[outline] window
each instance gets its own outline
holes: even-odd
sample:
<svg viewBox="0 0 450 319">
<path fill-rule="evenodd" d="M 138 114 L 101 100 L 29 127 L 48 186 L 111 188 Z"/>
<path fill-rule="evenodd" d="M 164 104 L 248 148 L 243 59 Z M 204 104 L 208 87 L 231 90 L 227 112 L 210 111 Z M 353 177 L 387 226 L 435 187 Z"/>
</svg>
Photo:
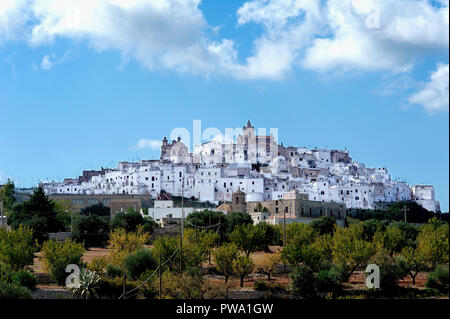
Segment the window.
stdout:
<svg viewBox="0 0 450 319">
<path fill-rule="evenodd" d="M 285 212 L 288 213 L 288 210 L 289 212 L 287 205 L 285 208 Z"/>
</svg>

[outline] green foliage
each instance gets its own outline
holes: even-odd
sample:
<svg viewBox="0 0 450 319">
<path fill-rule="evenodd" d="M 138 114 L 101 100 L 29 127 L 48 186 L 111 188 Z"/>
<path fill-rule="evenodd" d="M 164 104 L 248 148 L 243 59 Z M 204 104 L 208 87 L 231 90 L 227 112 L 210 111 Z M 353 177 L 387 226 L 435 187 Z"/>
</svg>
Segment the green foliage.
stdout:
<svg viewBox="0 0 450 319">
<path fill-rule="evenodd" d="M 252 224 L 245 224 L 241 225 L 237 225 L 234 230 L 230 235 L 231 241 L 236 244 L 238 248 L 243 250 L 248 257 L 252 251 L 253 252 L 263 247 L 265 248 L 267 245 L 267 239 L 265 236 L 264 228 L 262 227 L 253 226 Z"/>
<path fill-rule="evenodd" d="M 324 216 L 326 217 L 321 217 L 314 220 L 310 223 L 310 227 L 316 231 L 319 235 L 332 234 L 333 234 L 336 227 L 336 222 L 335 218 L 328 216 Z"/>
<path fill-rule="evenodd" d="M 21 286 L 28 288 L 29 290 L 33 290 L 36 288 L 37 280 L 35 275 L 34 274 L 24 270 L 19 270 L 21 271 L 14 272 L 12 275 L 12 281 L 18 285 Z"/>
<path fill-rule="evenodd" d="M 110 216 L 110 207 L 105 206 L 103 203 L 99 203 L 99 204 L 92 205 L 81 209 L 80 214 L 86 216 L 94 215 L 102 217 L 106 217 L 109 218 Z"/>
<path fill-rule="evenodd" d="M 16 284 L 9 283 L 5 281 L 0 281 L 0 300 L 6 300 L 27 299 L 32 299 L 31 293 L 30 292 L 26 287 L 20 286 Z"/>
<path fill-rule="evenodd" d="M 412 284 L 415 285 L 415 279 L 418 273 L 426 269 L 425 265 L 425 261 L 424 257 L 419 250 L 409 246 L 403 248 L 401 252 L 401 256 L 399 256 L 399 260 L 401 264 L 405 271 L 411 276 L 412 280 Z"/>
<path fill-rule="evenodd" d="M 34 254 L 36 252 L 37 248 L 33 239 L 33 232 L 31 228 L 19 226 L 18 228 L 8 231 L 4 228 L 0 228 L 0 261 L 9 265 L 15 270 L 21 269 L 33 264 Z"/>
<path fill-rule="evenodd" d="M 15 201 L 15 196 L 14 198 L 15 191 L 15 187 L 14 183 L 9 180 L 8 181 L 8 182 L 0 188 L 0 199 L 3 203 L 3 209 L 7 212 L 9 212 L 12 208 Z"/>
<path fill-rule="evenodd" d="M 108 241 L 109 235 L 109 224 L 106 218 L 93 214 L 94 215 L 82 216 L 77 219 L 75 224 L 73 238 L 83 243 L 86 248 L 93 247 L 105 247 Z"/>
<path fill-rule="evenodd" d="M 97 292 L 99 285 L 100 280 L 100 276 L 96 272 L 83 268 L 80 272 L 80 283 L 79 287 L 73 289 L 73 293 L 77 298 L 84 299 L 94 299 L 98 297 Z"/>
<path fill-rule="evenodd" d="M 403 222 L 404 221 L 392 221 L 389 226 L 393 226 L 398 228 L 403 232 L 405 237 L 404 236 L 405 243 L 404 241 L 404 246 L 416 247 L 417 245 L 417 237 L 419 233 L 419 228 L 416 226 L 412 224 Z"/>
<path fill-rule="evenodd" d="M 437 217 L 441 219 L 448 219 L 448 214 L 433 213 L 427 210 L 420 205 L 415 202 L 409 201 L 404 202 L 397 202 L 391 203 L 386 211 L 376 210 L 358 210 L 351 213 L 351 217 L 358 219 L 363 221 L 371 219 L 376 219 L 382 221 L 404 221 L 404 208 L 406 205 L 407 211 L 407 223 L 426 223 L 430 218 Z"/>
<path fill-rule="evenodd" d="M 300 266 L 296 267 L 294 271 L 290 276 L 292 280 L 291 283 L 292 290 L 294 294 L 303 298 L 311 298 L 315 297 L 316 293 L 315 286 L 315 277 L 313 272 L 310 267 L 306 266 Z"/>
<path fill-rule="evenodd" d="M 376 231 L 374 235 L 373 240 L 378 250 L 384 249 L 388 252 L 391 257 L 396 253 L 399 253 L 406 244 L 406 235 L 401 229 L 394 225 L 390 225 L 383 231 L 381 228 Z"/>
<path fill-rule="evenodd" d="M 33 229 L 34 238 L 38 239 L 39 243 L 41 243 L 48 238 L 48 232 L 57 232 L 65 230 L 64 224 L 56 217 L 58 213 L 54 202 L 49 199 L 45 194 L 43 189 L 39 186 L 26 202 L 14 205 L 12 211 L 8 216 L 7 222 L 13 229 L 17 229 L 22 225 L 27 226 Z"/>
<path fill-rule="evenodd" d="M 449 264 L 449 224 L 443 224 L 435 218 L 428 221 L 428 223 L 421 226 L 418 238 L 418 244 L 417 248 L 422 256 L 423 256 L 427 265 L 432 269 L 439 264 Z"/>
<path fill-rule="evenodd" d="M 384 231 L 386 227 L 384 222 L 381 221 L 376 219 L 371 219 L 364 221 L 362 224 L 364 231 L 364 235 L 368 240 L 372 240 L 377 230 L 382 231 Z"/>
<path fill-rule="evenodd" d="M 282 259 L 294 267 L 302 265 L 306 265 L 316 271 L 322 261 L 327 260 L 331 260 L 331 235 L 327 234 L 322 236 L 318 236 L 318 233 L 311 227 L 306 224 L 297 223 L 299 224 L 289 224 L 286 230 L 286 240 L 287 244 L 282 251 Z"/>
<path fill-rule="evenodd" d="M 84 248 L 82 244 L 69 240 L 63 242 L 59 242 L 55 240 L 49 240 L 43 244 L 42 250 L 44 259 L 44 263 L 47 271 L 49 273 L 52 280 L 57 282 L 60 285 L 64 285 L 66 277 L 67 277 L 66 268 L 69 264 L 75 264 L 80 266 L 82 263 L 81 259 L 84 252 Z"/>
<path fill-rule="evenodd" d="M 109 263 L 106 267 L 106 271 L 107 277 L 112 279 L 120 277 L 122 277 L 123 273 L 122 269 L 118 266 L 113 265 L 115 264 Z"/>
<path fill-rule="evenodd" d="M 358 267 L 366 266 L 367 262 L 375 253 L 375 247 L 373 243 L 369 242 L 364 239 L 364 229 L 362 225 L 357 225 L 353 224 L 345 228 L 337 228 L 333 237 L 333 259 L 336 264 L 346 263 L 349 271 L 348 273 L 349 277 Z"/>
<path fill-rule="evenodd" d="M 428 275 L 427 281 L 425 285 L 428 288 L 434 289 L 438 289 L 441 292 L 449 294 L 449 268 L 448 264 L 446 265 L 437 265 L 436 269 Z"/>
<path fill-rule="evenodd" d="M 315 285 L 317 290 L 322 293 L 331 293 L 332 298 L 336 298 L 343 290 L 342 279 L 343 276 L 341 272 L 339 267 L 334 266 L 329 270 L 323 270 L 319 271 L 316 277 L 316 281 Z"/>
<path fill-rule="evenodd" d="M 97 295 L 102 298 L 107 298 L 116 299 L 122 295 L 123 289 L 123 282 L 122 278 L 116 277 L 118 278 L 103 278 L 98 282 L 98 286 L 96 290 Z M 137 282 L 128 280 L 126 282 L 126 291 L 131 290 L 137 287 Z M 130 296 L 126 298 L 135 298 L 134 296 Z"/>
<path fill-rule="evenodd" d="M 55 208 L 57 212 L 57 216 L 56 217 L 59 222 L 64 225 L 65 230 L 70 231 L 70 227 L 72 222 L 72 216 L 74 221 L 75 220 L 79 217 L 79 213 L 75 212 L 75 208 L 69 200 L 57 200 L 59 201 L 54 201 L 55 205 Z"/>
<path fill-rule="evenodd" d="M 389 295 L 396 291 L 398 287 L 398 281 L 403 278 L 407 275 L 407 273 L 401 259 L 397 258 L 393 260 L 388 251 L 387 250 L 383 250 L 378 252 L 371 260 L 370 263 L 376 264 L 380 270 L 380 289 L 382 289 L 385 294 Z"/>
<path fill-rule="evenodd" d="M 153 244 L 154 246 L 153 253 L 157 261 L 161 260 L 162 263 L 172 257 L 172 260 L 177 260 L 179 257 L 179 253 L 178 249 L 179 245 L 179 237 L 174 237 L 168 236 L 164 235 L 166 236 L 161 236 L 156 239 Z M 173 269 L 178 266 L 177 263 L 169 263 L 165 265 L 164 264 L 163 269 Z"/>
<path fill-rule="evenodd" d="M 90 270 L 94 271 L 99 274 L 102 274 L 108 263 L 107 258 L 103 257 L 96 257 L 91 260 L 92 261 L 88 264 L 87 268 Z"/>
<path fill-rule="evenodd" d="M 225 221 L 223 229 L 225 230 L 225 235 L 228 236 L 232 233 L 236 226 L 249 224 L 253 224 L 253 221 L 250 215 L 246 213 L 236 212 L 231 212 L 225 216 Z M 230 237 L 225 237 L 228 238 Z"/>
<path fill-rule="evenodd" d="M 158 264 L 151 250 L 145 248 L 141 248 L 141 249 L 131 254 L 126 257 L 124 262 L 125 268 L 129 277 L 135 280 L 137 280 L 145 271 L 157 268 Z"/>
<path fill-rule="evenodd" d="M 238 247 L 233 243 L 225 244 L 219 247 L 214 250 L 213 255 L 217 270 L 225 276 L 225 282 L 228 282 L 228 277 L 233 274 L 233 261 L 237 258 L 238 254 Z"/>
<path fill-rule="evenodd" d="M 311 244 L 315 239 L 317 235 L 313 228 L 306 224 L 302 223 L 293 223 L 286 226 L 286 241 L 285 245 L 295 244 L 300 246 L 306 244 Z"/>
<path fill-rule="evenodd" d="M 109 244 L 109 261 L 115 265 L 121 267 L 122 270 L 124 270 L 124 261 L 127 256 L 131 253 L 135 252 L 143 247 L 149 238 L 149 234 L 143 231 L 142 226 L 139 225 L 136 232 L 126 232 L 126 230 L 122 228 L 115 229 L 110 233 Z"/>
<path fill-rule="evenodd" d="M 244 282 L 244 278 L 254 270 L 254 264 L 252 260 L 247 256 L 238 256 L 233 262 L 233 272 L 240 276 L 240 286 L 243 287 Z"/>
<path fill-rule="evenodd" d="M 121 212 L 117 214 L 114 218 L 111 223 L 111 229 L 123 228 L 128 232 L 135 232 L 139 226 L 143 226 L 143 231 L 151 234 L 157 226 L 156 222 L 151 218 L 142 216 L 142 214 L 131 209 L 126 212 Z"/>
</svg>

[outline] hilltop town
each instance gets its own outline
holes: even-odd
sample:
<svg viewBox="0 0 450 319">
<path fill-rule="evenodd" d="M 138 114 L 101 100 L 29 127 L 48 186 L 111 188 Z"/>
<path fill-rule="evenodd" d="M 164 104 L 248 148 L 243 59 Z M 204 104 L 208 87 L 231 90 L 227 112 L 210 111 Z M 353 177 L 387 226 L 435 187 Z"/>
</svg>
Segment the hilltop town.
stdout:
<svg viewBox="0 0 450 319">
<path fill-rule="evenodd" d="M 117 168 L 94 171 L 86 171 L 78 178 L 68 178 L 61 182 L 41 183 L 47 194 L 112 195 L 116 194 L 141 195 L 149 195 L 154 199 L 162 192 L 196 199 L 200 201 L 217 204 L 232 201 L 232 194 L 239 191 L 245 194 L 245 201 L 249 203 L 276 200 L 293 191 L 306 196 L 309 201 L 328 203 L 345 204 L 345 208 L 375 209 L 378 204 L 399 201 L 414 201 L 431 212 L 440 211 L 439 202 L 435 201 L 434 187 L 430 185 L 417 185 L 411 186 L 406 183 L 392 180 L 387 168 L 370 168 L 361 163 L 353 161 L 348 151 L 329 149 L 308 149 L 303 147 L 285 146 L 278 144 L 273 135 L 257 135 L 249 120 L 235 142 L 224 143 L 214 140 L 198 145 L 190 152 L 180 138 L 169 143 L 166 137 L 162 140 L 160 160 L 142 160 L 138 162 L 120 162 Z"/>
</svg>

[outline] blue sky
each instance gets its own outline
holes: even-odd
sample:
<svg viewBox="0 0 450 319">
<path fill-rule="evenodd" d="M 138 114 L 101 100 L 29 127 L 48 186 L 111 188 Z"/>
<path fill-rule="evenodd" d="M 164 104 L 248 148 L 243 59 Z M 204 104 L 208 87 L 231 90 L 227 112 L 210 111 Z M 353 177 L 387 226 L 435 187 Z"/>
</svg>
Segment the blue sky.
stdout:
<svg viewBox="0 0 450 319">
<path fill-rule="evenodd" d="M 256 128 L 278 128 L 280 141 L 287 145 L 348 148 L 353 159 L 375 167 L 387 167 L 392 175 L 411 184 L 433 184 L 443 210 L 448 212 L 449 174 L 448 51 L 448 1 L 341 1 L 270 0 L 260 1 L 167 0 L 163 1 L 134 0 L 127 3 L 120 0 L 65 1 L 63 5 L 51 0 L 6 0 L 0 7 L 0 181 L 12 178 L 18 186 L 33 186 L 39 181 L 78 176 L 85 169 L 116 166 L 119 161 L 159 158 L 159 149 L 134 147 L 140 139 L 159 140 L 178 126 L 192 130 L 192 120 L 202 120 L 202 128 L 213 127 L 220 129 L 242 127 L 249 118 Z M 77 8 L 84 18 L 70 16 Z M 375 28 L 367 18 L 378 17 Z M 425 24 L 414 25 L 420 17 Z"/>
</svg>

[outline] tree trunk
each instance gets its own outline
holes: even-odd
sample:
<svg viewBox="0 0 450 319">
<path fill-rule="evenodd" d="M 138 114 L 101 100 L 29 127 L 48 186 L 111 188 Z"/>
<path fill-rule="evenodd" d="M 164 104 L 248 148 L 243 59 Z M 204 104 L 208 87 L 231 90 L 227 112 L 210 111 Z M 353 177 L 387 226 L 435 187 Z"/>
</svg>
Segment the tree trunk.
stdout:
<svg viewBox="0 0 450 319">
<path fill-rule="evenodd" d="M 243 287 L 244 283 L 244 276 L 241 276 L 240 281 L 240 287 Z"/>
<path fill-rule="evenodd" d="M 414 275 L 414 277 L 411 273 L 412 283 L 413 287 L 415 284 L 415 278 L 417 274 Z"/>
<path fill-rule="evenodd" d="M 268 281 L 271 281 L 271 274 L 269 271 L 268 276 Z"/>
<path fill-rule="evenodd" d="M 228 275 L 225 275 L 225 283 L 229 282 L 228 281 Z"/>
</svg>

